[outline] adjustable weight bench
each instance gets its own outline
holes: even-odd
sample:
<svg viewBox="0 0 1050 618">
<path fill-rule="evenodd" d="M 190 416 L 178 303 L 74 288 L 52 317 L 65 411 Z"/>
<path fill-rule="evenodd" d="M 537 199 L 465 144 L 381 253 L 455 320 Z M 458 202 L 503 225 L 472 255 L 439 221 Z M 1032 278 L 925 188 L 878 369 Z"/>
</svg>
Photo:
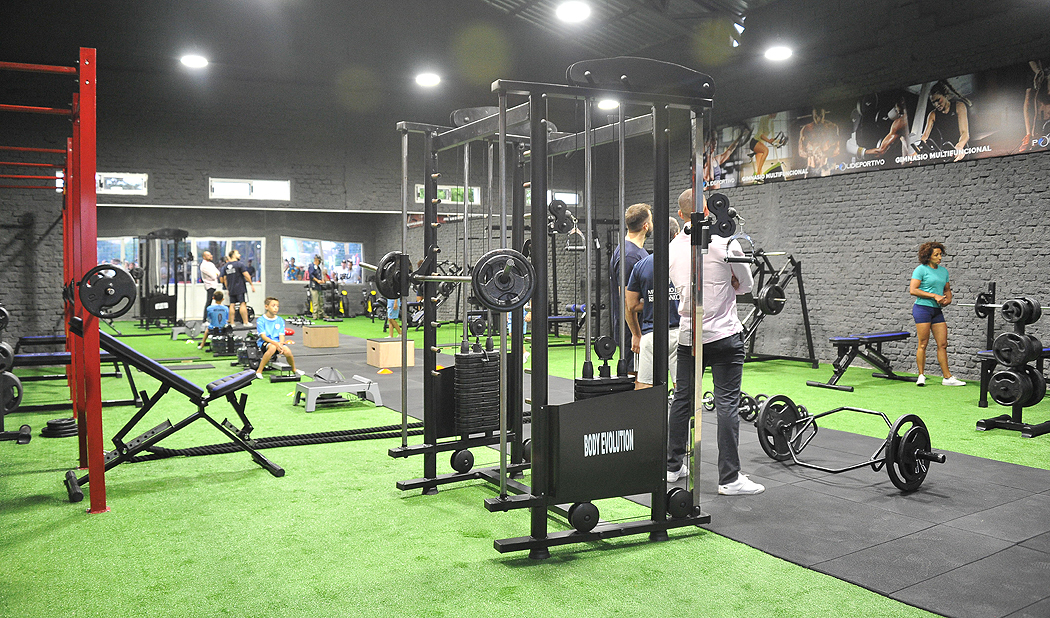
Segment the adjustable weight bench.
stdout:
<svg viewBox="0 0 1050 618">
<path fill-rule="evenodd" d="M 255 371 L 248 370 L 233 374 L 212 382 L 203 388 L 105 333 L 100 331 L 100 347 L 129 365 L 133 366 L 161 382 L 161 386 L 151 398 L 143 391 L 144 404 L 112 439 L 116 449 L 105 453 L 105 470 L 109 470 L 199 419 L 207 421 L 232 441 L 236 446 L 250 454 L 255 462 L 276 477 L 282 477 L 285 471 L 260 453 L 249 443 L 252 427 L 245 414 L 247 394 L 236 395 L 237 391 L 249 385 L 255 377 Z M 125 436 L 171 389 L 184 395 L 197 406 L 197 411 L 175 424 L 167 420 L 130 441 L 124 442 Z M 244 424 L 239 430 L 225 418 L 220 424 L 205 411 L 208 405 L 218 398 L 226 398 Z M 80 502 L 83 498 L 82 486 L 89 482 L 89 475 L 78 477 L 75 470 L 66 471 L 65 482 L 70 502 Z M 70 321 L 71 332 L 83 337 L 83 322 L 77 317 Z"/>
<path fill-rule="evenodd" d="M 829 341 L 836 347 L 838 358 L 833 362 L 834 374 L 826 383 L 810 380 L 805 384 L 812 386 L 828 388 L 849 392 L 855 389 L 851 386 L 837 385 L 838 381 L 855 358 L 860 356 L 882 372 L 871 373 L 873 377 L 915 382 L 918 378 L 898 375 L 892 369 L 890 361 L 882 353 L 882 343 L 900 341 L 910 338 L 911 332 L 899 331 L 858 334 L 841 337 L 830 337 Z"/>
</svg>

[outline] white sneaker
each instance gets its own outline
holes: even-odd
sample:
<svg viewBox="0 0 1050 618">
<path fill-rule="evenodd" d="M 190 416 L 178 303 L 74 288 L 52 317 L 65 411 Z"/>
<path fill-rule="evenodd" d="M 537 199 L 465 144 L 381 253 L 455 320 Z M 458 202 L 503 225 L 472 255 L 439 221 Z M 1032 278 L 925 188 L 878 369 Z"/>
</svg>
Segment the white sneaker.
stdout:
<svg viewBox="0 0 1050 618">
<path fill-rule="evenodd" d="M 719 485 L 718 489 L 718 493 L 722 495 L 752 495 L 762 493 L 765 488 L 761 485 L 752 481 L 744 474 L 738 473 L 737 480 L 727 485 Z"/>
<path fill-rule="evenodd" d="M 300 377 L 305 375 L 305 372 L 302 370 L 298 369 L 294 371 Z"/>
<path fill-rule="evenodd" d="M 921 387 L 925 386 L 926 383 L 926 379 L 924 374 L 920 374 L 917 378 L 916 383 L 917 386 Z"/>
<path fill-rule="evenodd" d="M 259 372 L 256 373 L 256 378 L 259 379 L 263 379 L 263 374 Z"/>
<path fill-rule="evenodd" d="M 942 379 L 942 385 L 947 386 L 963 386 L 967 383 L 952 376 L 952 377 Z"/>
<path fill-rule="evenodd" d="M 688 476 L 688 466 L 683 464 L 678 471 L 670 471 L 666 472 L 666 480 L 669 484 L 677 481 Z"/>
</svg>

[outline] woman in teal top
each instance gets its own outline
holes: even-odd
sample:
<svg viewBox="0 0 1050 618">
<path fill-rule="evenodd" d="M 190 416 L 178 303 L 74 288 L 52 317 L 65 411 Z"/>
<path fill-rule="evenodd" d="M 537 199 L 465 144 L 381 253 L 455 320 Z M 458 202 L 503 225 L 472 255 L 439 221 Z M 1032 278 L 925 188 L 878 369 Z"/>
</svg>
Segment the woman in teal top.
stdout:
<svg viewBox="0 0 1050 618">
<path fill-rule="evenodd" d="M 913 270 L 909 291 L 916 299 L 912 311 L 917 330 L 918 345 L 916 357 L 919 374 L 917 380 L 917 386 L 925 386 L 926 379 L 924 374 L 927 346 L 932 332 L 937 346 L 937 359 L 942 371 L 942 384 L 946 386 L 962 386 L 966 383 L 953 377 L 948 367 L 947 350 L 947 326 L 941 309 L 952 302 L 952 296 L 947 269 L 940 265 L 946 252 L 943 244 L 936 242 L 926 242 L 919 248 L 918 257 L 920 264 Z"/>
</svg>

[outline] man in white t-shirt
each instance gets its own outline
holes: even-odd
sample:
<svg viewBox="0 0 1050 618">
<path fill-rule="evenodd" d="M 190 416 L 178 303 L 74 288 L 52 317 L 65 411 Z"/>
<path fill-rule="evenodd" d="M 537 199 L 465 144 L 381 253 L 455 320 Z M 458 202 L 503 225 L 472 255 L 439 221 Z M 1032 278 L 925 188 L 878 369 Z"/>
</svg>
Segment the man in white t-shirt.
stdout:
<svg viewBox="0 0 1050 618">
<path fill-rule="evenodd" d="M 211 304 L 214 292 L 221 289 L 221 285 L 219 281 L 220 274 L 218 268 L 213 261 L 213 256 L 210 251 L 204 251 L 202 255 L 202 260 L 199 267 L 200 276 L 205 287 L 205 293 L 204 320 L 207 320 L 207 308 Z"/>
<path fill-rule="evenodd" d="M 725 495 L 748 495 L 760 493 L 765 489 L 741 473 L 738 450 L 739 436 L 739 407 L 744 356 L 743 328 L 737 314 L 736 295 L 750 292 L 754 282 L 748 263 L 726 263 L 727 255 L 744 256 L 739 245 L 729 246 L 728 238 L 712 235 L 707 252 L 703 257 L 703 290 L 702 343 L 703 366 L 711 368 L 717 417 L 718 470 L 718 493 Z M 694 364 L 691 306 L 692 255 L 691 234 L 679 234 L 669 245 L 669 278 L 680 294 L 680 325 L 676 384 L 668 421 L 667 482 L 673 482 L 688 475 L 688 468 L 682 462 L 689 445 L 689 420 L 693 413 L 691 403 L 694 387 L 693 378 Z M 688 222 L 694 209 L 693 190 L 689 189 L 679 196 L 679 217 Z M 708 214 L 705 199 L 704 214 Z"/>
</svg>

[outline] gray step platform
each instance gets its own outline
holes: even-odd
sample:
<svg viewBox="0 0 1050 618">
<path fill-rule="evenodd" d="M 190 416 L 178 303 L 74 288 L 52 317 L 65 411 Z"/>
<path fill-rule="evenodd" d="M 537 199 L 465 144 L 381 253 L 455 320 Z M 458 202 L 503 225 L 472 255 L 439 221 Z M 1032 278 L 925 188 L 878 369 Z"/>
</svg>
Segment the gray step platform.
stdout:
<svg viewBox="0 0 1050 618">
<path fill-rule="evenodd" d="M 383 405 L 379 387 L 376 382 L 354 374 L 353 381 L 337 382 L 314 381 L 308 382 L 300 382 L 296 384 L 293 405 L 297 405 L 305 394 L 305 412 L 311 412 L 315 410 L 319 397 L 326 395 L 332 395 L 352 393 L 369 400 L 379 406 Z"/>
</svg>

